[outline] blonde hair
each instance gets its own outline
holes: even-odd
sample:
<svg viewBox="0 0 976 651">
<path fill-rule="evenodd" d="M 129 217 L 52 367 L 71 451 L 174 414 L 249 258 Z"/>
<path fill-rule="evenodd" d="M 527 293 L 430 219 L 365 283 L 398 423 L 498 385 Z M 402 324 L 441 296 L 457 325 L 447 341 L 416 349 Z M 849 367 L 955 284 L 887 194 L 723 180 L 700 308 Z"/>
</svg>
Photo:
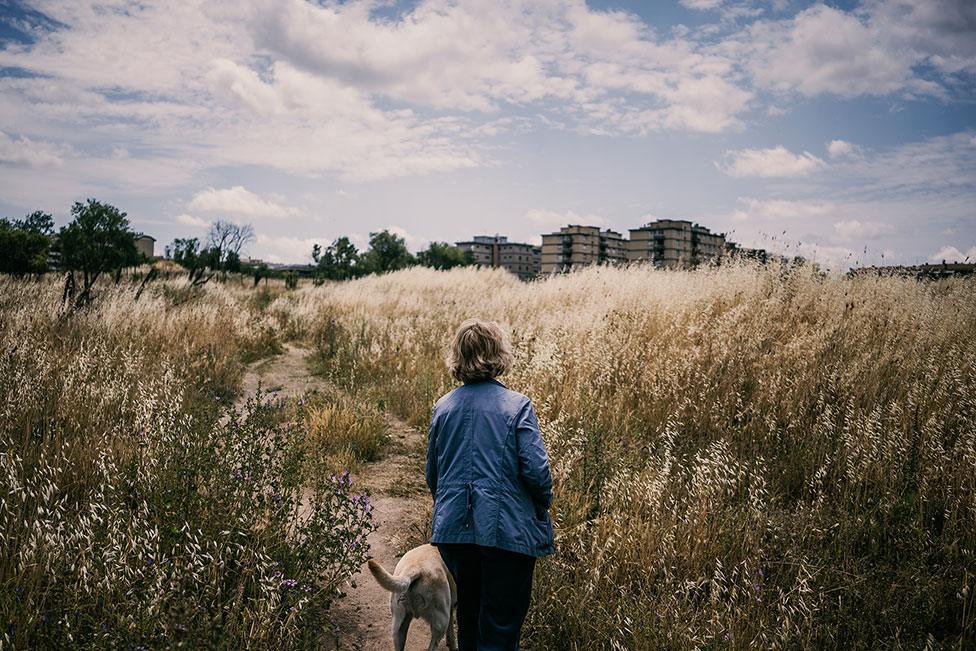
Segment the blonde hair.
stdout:
<svg viewBox="0 0 976 651">
<path fill-rule="evenodd" d="M 496 377 L 506 372 L 511 366 L 513 357 L 507 336 L 496 322 L 468 319 L 461 324 L 456 333 L 447 356 L 447 364 L 454 379 L 464 383 L 475 382 Z"/>
</svg>

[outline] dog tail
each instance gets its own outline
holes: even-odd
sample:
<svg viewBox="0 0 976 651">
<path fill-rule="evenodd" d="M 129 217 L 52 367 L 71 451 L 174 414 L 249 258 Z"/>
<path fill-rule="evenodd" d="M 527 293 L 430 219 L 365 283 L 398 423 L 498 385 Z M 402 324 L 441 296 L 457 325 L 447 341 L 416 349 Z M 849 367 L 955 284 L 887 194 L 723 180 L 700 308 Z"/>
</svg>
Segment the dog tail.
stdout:
<svg viewBox="0 0 976 651">
<path fill-rule="evenodd" d="M 407 591 L 412 582 L 412 577 L 405 577 L 392 575 L 380 564 L 371 558 L 368 562 L 368 566 L 371 573 L 380 585 L 385 589 L 394 593 L 401 593 Z"/>
</svg>

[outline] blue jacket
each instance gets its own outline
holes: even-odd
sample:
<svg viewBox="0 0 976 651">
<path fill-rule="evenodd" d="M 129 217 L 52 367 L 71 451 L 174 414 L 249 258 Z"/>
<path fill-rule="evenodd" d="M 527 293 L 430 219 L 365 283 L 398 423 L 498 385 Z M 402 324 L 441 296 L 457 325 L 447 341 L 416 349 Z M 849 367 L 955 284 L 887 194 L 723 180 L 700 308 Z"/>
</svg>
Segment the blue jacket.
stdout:
<svg viewBox="0 0 976 651">
<path fill-rule="evenodd" d="M 548 511 L 552 498 L 552 483 L 548 459 L 532 404 L 526 396 L 510 390 L 495 379 L 462 385 L 439 399 L 434 406 L 428 440 L 426 479 L 434 500 L 431 543 L 470 543 L 507 550 L 537 557 L 553 553 L 553 530 Z"/>
</svg>

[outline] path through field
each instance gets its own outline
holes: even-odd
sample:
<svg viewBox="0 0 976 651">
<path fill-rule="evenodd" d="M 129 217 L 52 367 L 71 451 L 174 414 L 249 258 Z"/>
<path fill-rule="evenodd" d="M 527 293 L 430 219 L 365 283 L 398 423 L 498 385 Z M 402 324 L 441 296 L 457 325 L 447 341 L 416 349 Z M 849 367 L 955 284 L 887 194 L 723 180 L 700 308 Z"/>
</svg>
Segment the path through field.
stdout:
<svg viewBox="0 0 976 651">
<path fill-rule="evenodd" d="M 401 553 L 405 551 L 403 541 L 420 531 L 428 501 L 422 475 L 422 434 L 397 418 L 387 415 L 392 440 L 387 454 L 379 461 L 365 464 L 361 471 L 353 475 L 353 486 L 369 490 L 373 497 L 374 517 L 380 527 L 368 537 L 372 557 L 392 571 Z M 346 651 L 373 651 L 393 648 L 390 627 L 389 593 L 382 589 L 364 567 L 362 571 L 353 576 L 345 598 L 338 601 L 334 614 L 341 633 L 337 648 Z M 253 393 L 259 386 L 285 397 L 299 397 L 307 391 L 327 387 L 327 381 L 311 374 L 305 361 L 311 351 L 287 344 L 282 355 L 257 363 L 248 370 L 243 381 L 244 396 Z M 407 645 L 407 651 L 421 651 L 427 649 L 429 641 L 429 629 L 424 622 L 415 621 L 411 627 Z"/>
</svg>

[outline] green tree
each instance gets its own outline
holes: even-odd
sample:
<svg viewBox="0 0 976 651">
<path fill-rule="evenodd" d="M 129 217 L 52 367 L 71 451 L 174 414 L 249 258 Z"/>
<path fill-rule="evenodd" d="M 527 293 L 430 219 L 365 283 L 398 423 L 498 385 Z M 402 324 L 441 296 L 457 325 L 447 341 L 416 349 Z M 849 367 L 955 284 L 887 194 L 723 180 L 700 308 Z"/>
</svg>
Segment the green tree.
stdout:
<svg viewBox="0 0 976 651">
<path fill-rule="evenodd" d="M 215 247 L 201 248 L 198 238 L 177 238 L 172 242 L 173 260 L 188 270 L 188 280 L 194 285 L 202 285 L 209 281 L 214 275 L 213 270 L 219 269 L 221 265 L 221 250 Z M 240 271 L 240 260 L 234 253 L 233 264 Z M 205 276 L 208 269 L 213 272 Z"/>
<path fill-rule="evenodd" d="M 40 211 L 35 211 L 21 220 L 13 221 L 6 219 L 0 219 L 0 272 L 17 274 L 40 273 L 47 271 L 48 252 L 52 242 L 53 222 L 51 215 Z"/>
<path fill-rule="evenodd" d="M 192 269 L 197 266 L 200 250 L 199 240 L 196 238 L 176 238 L 172 243 L 173 260 L 185 268 Z"/>
<path fill-rule="evenodd" d="M 367 273 L 384 273 L 399 270 L 416 264 L 416 258 L 408 252 L 404 238 L 385 230 L 370 233 L 369 248 L 363 256 L 363 270 Z"/>
<path fill-rule="evenodd" d="M 362 257 L 353 243 L 345 235 L 333 241 L 330 245 L 323 250 L 317 244 L 313 249 L 313 258 L 317 261 L 319 276 L 333 280 L 346 280 L 362 275 Z"/>
<path fill-rule="evenodd" d="M 225 259 L 222 266 L 224 271 L 235 273 L 241 273 L 241 261 L 238 253 L 234 251 L 228 251 L 226 254 Z"/>
<path fill-rule="evenodd" d="M 461 266 L 465 266 L 473 264 L 473 260 L 470 254 L 452 245 L 445 242 L 432 242 L 426 250 L 420 251 L 417 255 L 417 261 L 421 265 L 443 270 Z"/>
<path fill-rule="evenodd" d="M 29 214 L 22 220 L 15 222 L 20 229 L 28 232 L 45 236 L 50 238 L 54 233 L 54 222 L 51 215 L 39 210 Z"/>
<path fill-rule="evenodd" d="M 61 262 L 64 268 L 72 272 L 81 272 L 83 283 L 82 290 L 78 297 L 78 304 L 88 300 L 94 283 L 101 274 L 137 264 L 139 259 L 133 235 L 125 213 L 112 206 L 89 198 L 87 203 L 76 202 L 71 209 L 73 221 L 59 231 L 58 246 L 61 253 Z"/>
</svg>

